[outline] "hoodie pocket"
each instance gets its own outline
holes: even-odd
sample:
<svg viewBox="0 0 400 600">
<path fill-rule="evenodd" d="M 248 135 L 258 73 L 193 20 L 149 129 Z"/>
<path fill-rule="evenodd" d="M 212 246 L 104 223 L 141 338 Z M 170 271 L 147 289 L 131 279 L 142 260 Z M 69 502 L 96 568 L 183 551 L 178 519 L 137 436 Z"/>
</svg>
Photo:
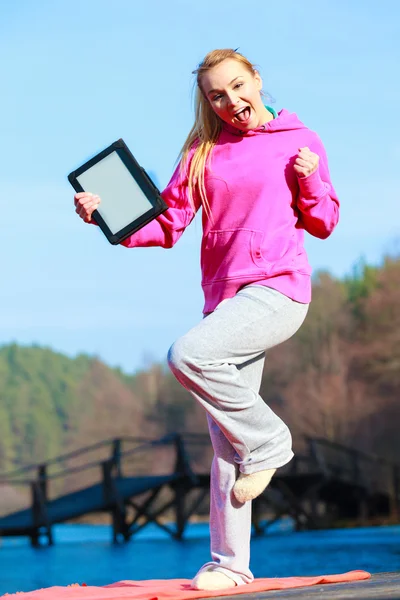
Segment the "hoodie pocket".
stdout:
<svg viewBox="0 0 400 600">
<path fill-rule="evenodd" d="M 202 271 L 202 282 L 205 284 L 226 279 L 243 278 L 253 275 L 258 276 L 269 273 L 272 265 L 264 259 L 261 250 L 261 245 L 264 233 L 260 231 L 241 228 L 242 229 L 218 230 L 210 231 L 203 240 L 202 245 L 201 263 Z"/>
</svg>

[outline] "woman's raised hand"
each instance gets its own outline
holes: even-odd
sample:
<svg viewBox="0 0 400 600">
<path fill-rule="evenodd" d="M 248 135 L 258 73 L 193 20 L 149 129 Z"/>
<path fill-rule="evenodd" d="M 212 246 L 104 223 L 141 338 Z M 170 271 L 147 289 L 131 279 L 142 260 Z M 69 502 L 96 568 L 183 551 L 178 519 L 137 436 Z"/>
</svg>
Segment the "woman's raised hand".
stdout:
<svg viewBox="0 0 400 600">
<path fill-rule="evenodd" d="M 75 194 L 74 198 L 74 202 L 76 209 L 76 213 L 87 223 L 91 222 L 92 213 L 97 209 L 101 201 L 99 196 L 88 192 L 83 192 Z"/>
<path fill-rule="evenodd" d="M 294 169 L 298 177 L 302 178 L 310 175 L 315 172 L 318 168 L 319 162 L 319 156 L 311 151 L 308 147 L 304 147 L 299 149 L 299 151 L 294 163 Z"/>
</svg>

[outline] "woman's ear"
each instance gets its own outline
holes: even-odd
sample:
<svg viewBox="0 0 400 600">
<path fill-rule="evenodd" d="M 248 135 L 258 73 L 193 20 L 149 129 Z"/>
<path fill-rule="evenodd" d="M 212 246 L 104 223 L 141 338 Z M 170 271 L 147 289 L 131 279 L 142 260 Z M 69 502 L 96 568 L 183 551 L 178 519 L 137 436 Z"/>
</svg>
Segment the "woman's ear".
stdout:
<svg viewBox="0 0 400 600">
<path fill-rule="evenodd" d="M 260 91 L 261 91 L 262 87 L 262 80 L 260 75 L 257 70 L 254 70 L 254 77 L 257 89 Z"/>
</svg>

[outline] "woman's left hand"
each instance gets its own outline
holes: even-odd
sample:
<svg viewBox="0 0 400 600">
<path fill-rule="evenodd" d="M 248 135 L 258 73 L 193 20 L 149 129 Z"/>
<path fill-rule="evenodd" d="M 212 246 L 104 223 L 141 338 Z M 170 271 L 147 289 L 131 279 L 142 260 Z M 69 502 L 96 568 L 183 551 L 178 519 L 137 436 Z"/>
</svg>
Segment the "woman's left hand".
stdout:
<svg viewBox="0 0 400 600">
<path fill-rule="evenodd" d="M 303 178 L 308 176 L 315 172 L 318 168 L 319 162 L 319 156 L 311 151 L 308 147 L 299 148 L 299 152 L 295 160 L 294 165 L 294 169 L 298 177 Z"/>
</svg>

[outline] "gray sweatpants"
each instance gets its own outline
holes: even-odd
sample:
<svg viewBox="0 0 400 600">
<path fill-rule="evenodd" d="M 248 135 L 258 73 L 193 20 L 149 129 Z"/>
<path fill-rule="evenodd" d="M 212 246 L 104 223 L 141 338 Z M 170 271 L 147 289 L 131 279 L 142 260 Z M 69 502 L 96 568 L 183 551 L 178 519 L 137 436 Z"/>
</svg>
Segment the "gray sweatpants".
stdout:
<svg viewBox="0 0 400 600">
<path fill-rule="evenodd" d="M 281 467 L 290 461 L 293 456 L 289 429 L 283 422 L 265 403 L 259 394 L 266 350 L 288 339 L 298 330 L 307 315 L 308 305 L 298 303 L 277 291 L 261 285 L 252 284 L 243 288 L 232 298 L 221 303 L 214 312 L 208 314 L 201 322 L 173 344 L 167 356 L 170 367 L 178 381 L 205 407 L 214 453 L 211 470 L 210 493 L 210 529 L 212 561 L 205 564 L 200 570 L 211 568 L 225 573 L 239 585 L 251 582 L 253 578 L 250 568 L 251 502 L 239 503 L 231 492 L 239 471 L 249 474 L 261 470 Z"/>
</svg>

